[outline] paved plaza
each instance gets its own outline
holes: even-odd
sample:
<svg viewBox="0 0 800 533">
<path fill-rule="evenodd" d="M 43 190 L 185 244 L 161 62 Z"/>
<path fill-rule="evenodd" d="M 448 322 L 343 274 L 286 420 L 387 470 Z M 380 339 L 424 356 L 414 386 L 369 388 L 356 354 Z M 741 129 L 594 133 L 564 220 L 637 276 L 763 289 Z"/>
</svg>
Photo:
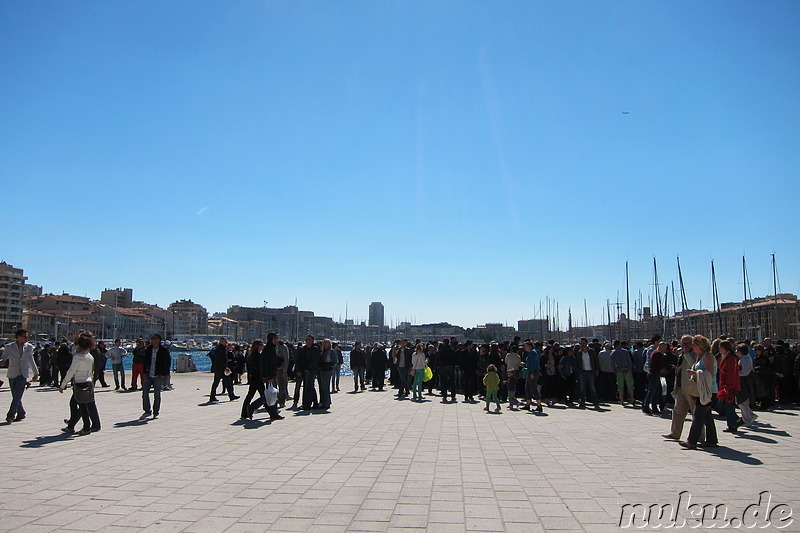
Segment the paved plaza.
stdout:
<svg viewBox="0 0 800 533">
<path fill-rule="evenodd" d="M 242 400 L 207 404 L 211 374 L 173 374 L 174 391 L 164 393 L 160 419 L 140 422 L 141 395 L 98 388 L 97 403 L 103 424 L 101 432 L 81 437 L 61 434 L 70 396 L 47 387 L 28 389 L 23 400 L 29 416 L 24 421 L 0 426 L 3 457 L 0 484 L 0 530 L 26 532 L 73 531 L 131 532 L 390 531 L 474 532 L 618 531 L 623 504 L 675 504 L 685 490 L 695 503 L 723 503 L 734 513 L 758 502 L 761 491 L 769 491 L 772 503 L 800 512 L 798 474 L 800 411 L 791 409 L 760 413 L 759 426 L 736 437 L 721 432 L 725 423 L 717 421 L 721 447 L 688 452 L 659 436 L 669 431 L 669 421 L 617 405 L 603 406 L 600 411 L 552 408 L 539 415 L 523 411 L 486 414 L 482 404 L 443 404 L 437 395 L 424 403 L 396 400 L 392 391 L 350 394 L 351 379 L 342 378 L 342 392 L 334 395 L 332 411 L 307 414 L 283 410 L 286 420 L 269 422 L 266 413 L 256 413 L 252 421 L 239 421 Z M 0 404 L 7 410 L 10 394 L 7 384 L 0 389 Z M 800 531 L 800 515 L 785 531 Z M 244 397 L 247 386 L 238 386 L 237 393 Z"/>
</svg>

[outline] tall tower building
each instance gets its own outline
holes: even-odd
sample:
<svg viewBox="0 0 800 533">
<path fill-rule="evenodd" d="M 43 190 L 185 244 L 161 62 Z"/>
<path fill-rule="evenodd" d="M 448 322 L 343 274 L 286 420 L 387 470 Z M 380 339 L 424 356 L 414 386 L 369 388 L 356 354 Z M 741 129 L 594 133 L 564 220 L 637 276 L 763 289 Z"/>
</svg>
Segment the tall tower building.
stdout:
<svg viewBox="0 0 800 533">
<path fill-rule="evenodd" d="M 384 327 L 384 305 L 380 302 L 372 302 L 369 307 L 369 319 L 368 326 L 375 326 Z"/>
<path fill-rule="evenodd" d="M 11 334 L 21 326 L 23 314 L 24 292 L 25 281 L 28 279 L 23 275 L 23 270 L 16 268 L 4 262 L 0 262 L 0 334 L 5 336 Z"/>
</svg>

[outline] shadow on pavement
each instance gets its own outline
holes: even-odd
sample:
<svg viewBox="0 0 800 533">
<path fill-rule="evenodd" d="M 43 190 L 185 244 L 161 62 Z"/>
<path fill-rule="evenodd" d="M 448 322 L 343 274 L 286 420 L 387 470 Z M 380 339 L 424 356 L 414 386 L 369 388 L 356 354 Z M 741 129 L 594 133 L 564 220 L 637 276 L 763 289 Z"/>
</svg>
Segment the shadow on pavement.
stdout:
<svg viewBox="0 0 800 533">
<path fill-rule="evenodd" d="M 113 427 L 130 427 L 141 426 L 147 424 L 150 418 L 142 419 L 141 420 L 137 418 L 129 421 L 120 422 L 116 422 Z"/>
<path fill-rule="evenodd" d="M 68 440 L 72 439 L 74 435 L 63 433 L 58 434 L 50 436 L 45 436 L 37 437 L 32 440 L 25 441 L 19 446 L 25 448 L 36 448 L 41 447 L 45 445 Z"/>
<path fill-rule="evenodd" d="M 704 448 L 703 450 L 708 453 L 716 456 L 722 459 L 739 462 L 744 464 L 753 465 L 760 465 L 764 463 L 757 458 L 748 453 L 732 449 L 725 446 L 719 446 L 715 448 Z"/>
<path fill-rule="evenodd" d="M 241 426 L 245 429 L 257 429 L 263 426 L 267 425 L 271 425 L 273 421 L 269 419 L 259 419 L 253 420 L 241 418 L 230 425 Z"/>
</svg>

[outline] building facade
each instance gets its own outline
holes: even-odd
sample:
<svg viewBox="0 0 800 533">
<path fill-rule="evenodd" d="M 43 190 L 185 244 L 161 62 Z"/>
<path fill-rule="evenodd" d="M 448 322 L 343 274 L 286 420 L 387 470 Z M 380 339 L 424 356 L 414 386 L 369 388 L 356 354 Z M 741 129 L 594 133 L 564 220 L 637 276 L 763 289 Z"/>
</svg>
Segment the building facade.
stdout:
<svg viewBox="0 0 800 533">
<path fill-rule="evenodd" d="M 369 307 L 369 311 L 368 326 L 378 326 L 379 328 L 383 328 L 385 324 L 384 313 L 384 305 L 380 302 L 372 302 Z"/>
<path fill-rule="evenodd" d="M 5 336 L 13 335 L 14 331 L 22 325 L 23 318 L 24 296 L 24 288 L 26 279 L 22 269 L 15 268 L 11 265 L 4 262 L 0 262 L 0 335 Z"/>
<path fill-rule="evenodd" d="M 171 324 L 171 329 L 174 338 L 179 339 L 183 337 L 191 338 L 197 335 L 202 335 L 204 336 L 208 334 L 208 312 L 204 307 L 189 300 L 182 300 L 172 303 L 167 309 L 167 319 Z"/>
<path fill-rule="evenodd" d="M 129 288 L 122 289 L 121 287 L 116 289 L 106 289 L 102 291 L 100 301 L 104 304 L 113 307 L 121 307 L 125 308 L 130 307 L 133 301 L 133 290 Z"/>
</svg>

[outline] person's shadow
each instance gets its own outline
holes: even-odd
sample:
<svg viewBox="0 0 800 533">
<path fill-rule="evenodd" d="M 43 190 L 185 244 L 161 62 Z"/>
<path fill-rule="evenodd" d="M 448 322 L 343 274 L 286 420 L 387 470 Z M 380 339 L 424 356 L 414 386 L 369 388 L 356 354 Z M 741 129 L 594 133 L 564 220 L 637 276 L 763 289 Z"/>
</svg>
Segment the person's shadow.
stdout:
<svg viewBox="0 0 800 533">
<path fill-rule="evenodd" d="M 54 435 L 37 437 L 31 440 L 25 441 L 19 446 L 23 448 L 38 448 L 46 445 L 73 439 L 74 434 L 61 433 Z"/>
<path fill-rule="evenodd" d="M 734 461 L 750 465 L 761 465 L 763 462 L 749 453 L 740 451 L 724 446 L 717 446 L 719 447 L 706 448 L 702 449 L 706 452 L 725 460 Z"/>
</svg>

